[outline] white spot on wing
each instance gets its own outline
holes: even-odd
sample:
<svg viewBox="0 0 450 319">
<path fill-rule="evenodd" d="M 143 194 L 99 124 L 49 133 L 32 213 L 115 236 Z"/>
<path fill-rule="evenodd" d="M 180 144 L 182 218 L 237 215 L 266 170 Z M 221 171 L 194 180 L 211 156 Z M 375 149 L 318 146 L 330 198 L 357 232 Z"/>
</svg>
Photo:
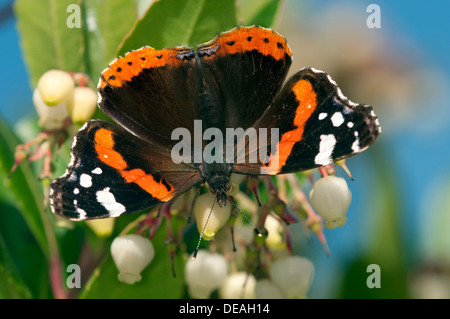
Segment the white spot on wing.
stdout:
<svg viewBox="0 0 450 319">
<path fill-rule="evenodd" d="M 315 73 L 326 73 L 322 71 L 314 68 L 309 68 Z"/>
<path fill-rule="evenodd" d="M 74 205 L 76 212 L 80 215 L 76 218 L 73 219 L 77 220 L 83 220 L 87 218 L 87 214 L 85 210 L 79 207 L 78 206 L 78 202 L 75 198 L 73 201 L 73 205 Z"/>
<path fill-rule="evenodd" d="M 332 134 L 328 134 L 330 135 L 321 135 L 320 138 L 319 152 L 316 156 L 315 159 L 315 163 L 319 165 L 325 165 L 330 164 L 332 160 L 331 157 L 333 151 L 336 143 L 336 139 L 334 135 Z"/>
<path fill-rule="evenodd" d="M 332 79 L 330 75 L 327 75 L 327 79 L 334 85 L 337 86 L 337 83 Z"/>
<path fill-rule="evenodd" d="M 357 153 L 361 151 L 360 145 L 359 134 L 357 131 L 354 132 L 355 140 L 352 144 L 352 146 L 351 148 L 353 152 Z"/>
<path fill-rule="evenodd" d="M 76 212 L 79 213 L 80 217 L 79 215 L 78 219 L 83 220 L 87 218 L 87 213 L 84 209 L 77 207 L 76 208 Z"/>
<path fill-rule="evenodd" d="M 354 123 L 350 121 L 347 123 L 347 125 L 350 129 L 351 128 L 354 126 Z"/>
<path fill-rule="evenodd" d="M 91 171 L 91 173 L 99 175 L 103 173 L 102 169 L 99 167 L 95 168 L 95 169 Z"/>
<path fill-rule="evenodd" d="M 336 112 L 332 115 L 331 120 L 332 122 L 334 127 L 338 127 L 344 122 L 344 118 L 342 113 L 340 112 Z"/>
<path fill-rule="evenodd" d="M 83 173 L 80 177 L 80 185 L 85 188 L 88 188 L 92 186 L 92 177 L 89 175 Z"/>
<path fill-rule="evenodd" d="M 346 96 L 344 95 L 343 94 L 340 88 L 338 86 L 337 88 L 337 93 L 339 97 L 343 100 L 348 100 Z"/>
<path fill-rule="evenodd" d="M 73 193 L 76 195 L 80 193 L 79 189 L 78 188 L 74 188 Z"/>
<path fill-rule="evenodd" d="M 110 192 L 110 188 L 106 187 L 105 189 L 96 192 L 96 198 L 99 203 L 109 212 L 111 216 L 109 217 L 115 217 L 119 216 L 126 211 L 126 210 L 125 206 L 120 203 L 117 202 L 114 195 Z"/>
<path fill-rule="evenodd" d="M 340 88 L 336 86 L 337 90 L 337 93 L 340 99 L 347 102 L 348 103 L 352 106 L 354 107 L 358 106 L 358 104 L 353 102 L 346 97 L 342 92 Z"/>
</svg>

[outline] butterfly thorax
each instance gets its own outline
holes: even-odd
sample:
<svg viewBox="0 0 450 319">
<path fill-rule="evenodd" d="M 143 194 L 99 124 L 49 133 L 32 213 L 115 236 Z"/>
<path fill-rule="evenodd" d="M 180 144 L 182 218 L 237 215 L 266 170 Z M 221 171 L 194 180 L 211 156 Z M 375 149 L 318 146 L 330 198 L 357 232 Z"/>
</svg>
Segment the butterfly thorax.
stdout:
<svg viewBox="0 0 450 319">
<path fill-rule="evenodd" d="M 199 167 L 200 173 L 204 179 L 208 184 L 211 192 L 215 194 L 218 202 L 219 206 L 225 206 L 228 197 L 227 192 L 230 188 L 230 177 L 232 170 L 232 164 L 228 163 L 207 163 L 203 162 Z"/>
</svg>

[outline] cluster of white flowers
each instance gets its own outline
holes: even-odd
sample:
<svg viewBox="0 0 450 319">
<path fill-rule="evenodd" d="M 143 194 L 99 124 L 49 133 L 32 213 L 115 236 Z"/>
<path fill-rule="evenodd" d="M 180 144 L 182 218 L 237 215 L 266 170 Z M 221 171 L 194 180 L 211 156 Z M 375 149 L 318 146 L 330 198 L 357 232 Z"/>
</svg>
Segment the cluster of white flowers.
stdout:
<svg viewBox="0 0 450 319">
<path fill-rule="evenodd" d="M 33 93 L 33 102 L 39 117 L 39 126 L 46 131 L 61 129 L 66 121 L 69 117 L 73 123 L 84 123 L 92 117 L 96 109 L 97 103 L 97 93 L 92 88 L 84 86 L 77 86 L 73 76 L 67 72 L 60 70 L 49 70 L 41 76 Z"/>
<path fill-rule="evenodd" d="M 189 295 L 193 298 L 209 298 L 213 292 L 217 291 L 219 297 L 224 299 L 245 298 L 306 298 L 314 275 L 314 266 L 309 259 L 298 256 L 291 256 L 284 254 L 275 255 L 275 260 L 269 264 L 268 278 L 257 279 L 251 274 L 240 271 L 230 272 L 230 265 L 223 255 L 200 249 L 195 260 L 189 259 L 185 267 L 185 278 L 188 288 Z M 331 228 L 344 225 L 347 219 L 345 216 L 351 200 L 351 194 L 344 179 L 334 176 L 327 176 L 317 181 L 310 193 L 310 201 L 312 206 L 324 220 L 326 227 Z M 129 235 L 115 238 L 111 247 L 111 252 L 119 272 L 119 280 L 129 284 L 135 283 L 141 279 L 141 271 L 150 263 L 154 255 L 154 249 L 149 239 L 136 235 Z M 203 238 L 209 240 L 213 238 L 219 229 L 225 225 L 229 219 L 231 212 L 231 205 L 220 207 L 216 204 L 211 212 L 214 195 L 206 193 L 198 197 L 194 207 L 194 212 L 199 233 L 203 232 Z M 281 234 L 283 230 L 281 220 L 269 214 L 265 221 L 265 227 L 267 231 L 266 244 L 271 249 L 286 251 Z"/>
<path fill-rule="evenodd" d="M 189 293 L 192 298 L 209 298 L 212 292 L 217 290 L 219 297 L 223 299 L 284 298 L 305 298 L 314 274 L 314 267 L 311 261 L 306 258 L 297 256 L 288 256 L 275 260 L 270 266 L 270 278 L 266 278 L 258 280 L 251 274 L 241 271 L 237 271 L 229 273 L 229 266 L 227 261 L 222 255 L 204 250 L 200 250 L 197 259 L 188 261 L 185 268 L 185 276 Z"/>
</svg>

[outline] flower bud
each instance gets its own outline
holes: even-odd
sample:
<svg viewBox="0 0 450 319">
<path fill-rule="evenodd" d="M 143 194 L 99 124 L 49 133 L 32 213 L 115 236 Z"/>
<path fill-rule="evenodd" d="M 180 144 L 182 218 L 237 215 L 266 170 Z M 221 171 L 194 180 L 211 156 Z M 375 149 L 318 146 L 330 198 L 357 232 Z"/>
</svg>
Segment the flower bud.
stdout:
<svg viewBox="0 0 450 319">
<path fill-rule="evenodd" d="M 113 218 L 107 218 L 103 219 L 98 219 L 86 220 L 86 223 L 89 228 L 99 237 L 107 237 L 111 235 L 114 227 L 114 223 L 115 219 Z"/>
<path fill-rule="evenodd" d="M 239 191 L 240 185 L 245 181 L 246 175 L 239 174 L 233 173 L 230 177 L 230 183 L 231 189 L 228 193 L 228 195 L 233 196 L 235 196 Z"/>
<path fill-rule="evenodd" d="M 206 193 L 199 196 L 194 206 L 194 213 L 199 233 L 201 233 L 206 223 L 206 227 L 203 234 L 203 238 L 206 240 L 211 240 L 219 229 L 226 224 L 230 216 L 232 207 L 229 203 L 226 206 L 220 207 L 217 202 L 214 206 L 212 213 L 208 220 L 214 201 L 215 195 L 210 193 Z"/>
<path fill-rule="evenodd" d="M 222 284 L 219 290 L 219 294 L 222 299 L 251 299 L 255 298 L 255 290 L 256 280 L 254 276 L 245 272 L 236 272 L 228 276 Z"/>
<path fill-rule="evenodd" d="M 283 294 L 288 298 L 305 298 L 313 277 L 314 271 L 314 267 L 312 263 L 309 259 L 297 256 L 287 256 L 274 261 L 270 267 L 270 277 L 273 283 L 277 285 Z"/>
<path fill-rule="evenodd" d="M 283 231 L 283 227 L 280 221 L 275 217 L 269 214 L 268 214 L 265 221 L 264 226 L 268 233 L 266 240 L 266 242 L 269 247 L 278 248 L 283 248 L 284 246 L 283 239 L 281 233 Z"/>
<path fill-rule="evenodd" d="M 119 271 L 118 280 L 128 284 L 133 284 L 141 280 L 141 276 L 140 274 L 145 267 L 150 263 L 154 256 L 154 249 L 150 240 L 141 236 L 133 234 L 130 234 L 125 236 L 117 237 L 114 239 L 111 245 L 111 255 Z"/>
<path fill-rule="evenodd" d="M 283 294 L 280 290 L 271 280 L 267 279 L 257 280 L 255 287 L 255 298 L 260 299 L 281 299 L 285 298 Z"/>
<path fill-rule="evenodd" d="M 49 107 L 43 100 L 38 89 L 35 89 L 33 93 L 33 103 L 35 107 L 39 117 L 39 121 L 38 123 L 41 128 L 48 131 L 59 129 L 63 127 L 65 121 L 69 116 L 68 108 L 67 107 L 67 103 L 62 103 L 56 106 Z"/>
<path fill-rule="evenodd" d="M 247 176 L 245 175 L 234 173 L 230 175 L 230 184 L 234 184 L 239 186 L 240 185 L 244 182 Z"/>
<path fill-rule="evenodd" d="M 193 188 L 192 189 L 186 192 L 182 195 L 177 197 L 170 206 L 170 211 L 172 215 L 174 215 L 185 212 L 190 212 L 194 198 L 195 200 L 197 190 Z"/>
<path fill-rule="evenodd" d="M 195 260 L 189 259 L 186 264 L 185 269 L 185 279 L 188 286 L 189 293 L 192 298 L 204 299 L 209 297 L 211 293 L 219 287 L 225 279 L 228 273 L 228 263 L 222 255 L 210 252 L 206 250 L 199 250 Z"/>
<path fill-rule="evenodd" d="M 67 72 L 60 70 L 49 70 L 41 76 L 38 82 L 37 87 L 44 103 L 50 106 L 55 106 L 64 103 L 68 102 L 72 98 L 75 85 L 73 78 Z"/>
<path fill-rule="evenodd" d="M 83 123 L 91 119 L 95 112 L 97 107 L 97 93 L 92 89 L 88 87 L 76 87 L 74 90 L 73 100 L 71 112 L 71 118 L 74 123 Z"/>
<path fill-rule="evenodd" d="M 325 227 L 331 229 L 342 226 L 346 223 L 347 219 L 345 216 L 349 207 L 351 200 L 351 193 L 344 178 L 333 176 L 332 175 L 319 179 L 315 184 L 309 195 L 311 205 L 316 212 L 325 220 Z"/>
</svg>

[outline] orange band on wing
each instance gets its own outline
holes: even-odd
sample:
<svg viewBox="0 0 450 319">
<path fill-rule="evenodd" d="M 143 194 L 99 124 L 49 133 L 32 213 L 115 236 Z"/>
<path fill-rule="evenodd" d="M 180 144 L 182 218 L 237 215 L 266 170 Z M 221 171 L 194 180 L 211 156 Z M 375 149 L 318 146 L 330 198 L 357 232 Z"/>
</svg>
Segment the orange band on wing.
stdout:
<svg viewBox="0 0 450 319">
<path fill-rule="evenodd" d="M 121 174 L 128 183 L 132 182 L 138 185 L 153 196 L 162 201 L 167 201 L 173 198 L 173 194 L 169 191 L 174 187 L 167 182 L 167 186 L 162 182 L 157 182 L 152 175 L 146 174 L 143 170 L 139 169 L 134 169 L 129 171 L 122 171 Z"/>
<path fill-rule="evenodd" d="M 114 168 L 118 170 L 122 170 L 127 168 L 127 163 L 120 154 L 113 149 L 114 145 L 114 139 L 113 141 L 112 131 L 106 129 L 100 128 L 95 134 L 95 139 L 94 137 L 95 145 L 95 150 L 99 159 L 103 162 L 109 166 Z"/>
<path fill-rule="evenodd" d="M 296 96 L 296 98 L 299 103 L 294 120 L 294 125 L 296 128 L 283 134 L 280 141 L 277 145 L 275 154 L 271 154 L 271 159 L 266 167 L 263 163 L 263 166 L 267 168 L 269 172 L 275 174 L 279 173 L 286 162 L 293 149 L 294 145 L 302 139 L 305 124 L 315 110 L 317 105 L 316 94 L 314 91 L 310 82 L 306 80 L 301 80 L 296 83 L 292 89 Z"/>
<path fill-rule="evenodd" d="M 95 149 L 98 157 L 102 162 L 118 171 L 127 183 L 135 183 L 151 195 L 161 201 L 167 201 L 173 198 L 173 186 L 165 180 L 166 183 L 161 182 L 157 182 L 151 174 L 147 174 L 141 169 L 126 170 L 128 165 L 121 155 L 113 149 L 115 143 L 113 137 L 113 132 L 109 130 L 101 128 L 95 134 L 94 140 L 95 142 Z"/>
</svg>

